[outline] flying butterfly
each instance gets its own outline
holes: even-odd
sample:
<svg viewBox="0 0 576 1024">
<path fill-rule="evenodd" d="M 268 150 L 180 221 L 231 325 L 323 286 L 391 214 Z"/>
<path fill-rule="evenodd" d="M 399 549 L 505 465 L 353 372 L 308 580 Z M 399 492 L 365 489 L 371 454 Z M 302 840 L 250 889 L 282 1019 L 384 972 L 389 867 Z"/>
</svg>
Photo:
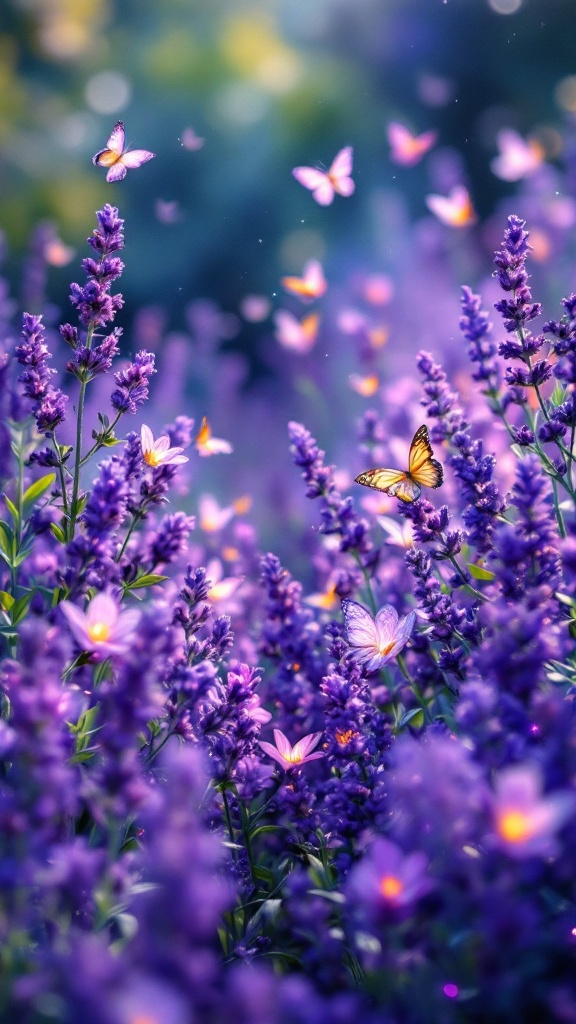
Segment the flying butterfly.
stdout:
<svg viewBox="0 0 576 1024">
<path fill-rule="evenodd" d="M 422 424 L 415 433 L 410 446 L 407 471 L 383 468 L 370 469 L 356 477 L 356 482 L 374 489 L 382 491 L 407 503 L 413 502 L 420 496 L 422 487 L 437 488 L 443 483 L 443 470 L 441 464 L 434 458 L 427 426 Z"/>
<path fill-rule="evenodd" d="M 125 129 L 122 121 L 118 121 L 115 125 L 110 136 L 107 141 L 106 147 L 95 154 L 92 160 L 94 165 L 101 166 L 108 168 L 106 182 L 113 182 L 122 180 L 126 175 L 128 169 L 136 168 L 155 157 L 155 153 L 144 150 L 133 150 L 125 149 Z"/>
<path fill-rule="evenodd" d="M 350 145 L 340 150 L 336 155 L 328 171 L 306 166 L 300 166 L 293 169 L 292 173 L 298 182 L 311 191 L 314 199 L 320 206 L 327 206 L 332 203 L 336 193 L 344 197 L 350 197 L 355 190 L 355 184 L 351 176 L 353 161 L 353 149 Z"/>
</svg>

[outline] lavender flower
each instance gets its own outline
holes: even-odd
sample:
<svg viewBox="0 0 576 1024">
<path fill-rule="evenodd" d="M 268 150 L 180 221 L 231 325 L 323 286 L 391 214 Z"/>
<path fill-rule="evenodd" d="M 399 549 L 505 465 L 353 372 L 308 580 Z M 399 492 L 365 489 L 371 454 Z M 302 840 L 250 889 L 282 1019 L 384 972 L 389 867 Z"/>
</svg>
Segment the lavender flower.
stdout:
<svg viewBox="0 0 576 1024">
<path fill-rule="evenodd" d="M 302 476 L 307 485 L 306 495 L 311 498 L 321 497 L 322 532 L 329 534 L 340 534 L 340 551 L 345 552 L 357 552 L 360 562 L 365 568 L 374 567 L 377 556 L 373 545 L 368 535 L 368 522 L 355 514 L 352 498 L 342 498 L 334 482 L 333 475 L 333 468 L 324 466 L 324 452 L 320 450 L 311 434 L 301 425 L 292 421 L 288 426 L 291 442 L 291 450 L 295 464 L 303 468 Z"/>
<path fill-rule="evenodd" d="M 120 259 L 112 254 L 124 247 L 123 227 L 124 221 L 118 215 L 118 210 L 107 203 L 97 214 L 98 226 L 87 242 L 95 251 L 99 259 L 85 258 L 81 264 L 88 277 L 87 283 L 82 287 L 74 282 L 71 286 L 71 301 L 78 311 L 80 321 L 84 327 L 92 329 L 103 326 L 115 318 L 116 312 L 123 306 L 123 297 L 119 294 L 110 296 L 111 284 L 122 274 L 123 265 Z"/>
<path fill-rule="evenodd" d="M 149 380 L 151 375 L 156 372 L 154 354 L 142 350 L 136 354 L 133 361 L 127 369 L 117 372 L 114 377 L 118 388 L 111 395 L 111 405 L 121 414 L 129 413 L 135 414 L 139 406 L 147 400 Z"/>
<path fill-rule="evenodd" d="M 31 400 L 37 427 L 40 433 L 51 436 L 59 425 L 64 421 L 66 406 L 68 399 L 64 393 L 50 384 L 51 377 L 55 374 L 54 370 L 48 368 L 46 364 L 51 357 L 45 342 L 44 331 L 40 316 L 24 315 L 23 319 L 22 342 L 15 349 L 16 358 L 25 369 L 18 379 L 24 386 L 24 395 Z"/>
</svg>

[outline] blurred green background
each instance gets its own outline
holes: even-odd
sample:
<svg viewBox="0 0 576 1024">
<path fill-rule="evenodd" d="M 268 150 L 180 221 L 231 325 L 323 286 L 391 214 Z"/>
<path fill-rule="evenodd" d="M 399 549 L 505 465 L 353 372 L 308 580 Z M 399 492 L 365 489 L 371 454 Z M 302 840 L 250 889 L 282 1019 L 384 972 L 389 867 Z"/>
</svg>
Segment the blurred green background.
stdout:
<svg viewBox="0 0 576 1024">
<path fill-rule="evenodd" d="M 92 230 L 93 211 L 107 201 L 117 204 L 128 225 L 124 290 L 128 317 L 142 304 L 162 302 L 171 327 L 182 325 L 186 304 L 201 295 L 234 312 L 246 293 L 274 295 L 281 273 L 300 271 L 305 256 L 337 253 L 342 269 L 366 262 L 382 241 L 374 237 L 373 191 L 393 185 L 400 172 L 389 160 L 384 126 L 390 118 L 404 121 L 416 132 L 435 126 L 443 144 L 457 150 L 480 216 L 485 217 L 499 196 L 514 189 L 497 180 L 489 169 L 497 129 L 505 124 L 526 132 L 549 132 L 576 109 L 558 90 L 559 83 L 575 74 L 575 0 L 330 0 L 63 0 L 3 0 L 0 12 L 0 219 L 10 251 L 4 267 L 17 294 L 21 267 L 36 222 L 51 219 L 60 238 L 84 255 L 84 237 Z M 290 175 L 293 165 L 328 163 L 344 144 L 354 144 L 357 193 L 352 199 L 321 211 Z M 90 162 L 118 118 L 125 120 L 130 145 L 154 150 L 158 158 L 111 186 Z M 424 169 L 417 166 L 401 185 L 413 217 L 423 216 Z M 70 268 L 51 268 L 49 287 L 53 299 L 65 308 Z M 186 128 L 193 128 L 206 142 L 197 152 L 182 144 Z"/>
<path fill-rule="evenodd" d="M 348 468 L 339 486 L 348 489 L 367 459 L 357 449 L 357 424 L 369 404 L 383 411 L 387 437 L 408 437 L 421 418 L 414 354 L 422 346 L 439 354 L 457 385 L 470 390 L 462 375 L 467 356 L 458 331 L 460 284 L 480 286 L 488 306 L 493 302 L 492 255 L 511 212 L 527 218 L 540 252 L 533 264 L 535 293 L 553 315 L 576 279 L 576 101 L 575 0 L 0 0 L 0 228 L 4 233 L 0 273 L 8 279 L 10 302 L 0 281 L 0 330 L 12 313 L 15 334 L 20 309 L 43 313 L 49 326 L 75 317 L 67 300 L 70 280 L 83 280 L 80 267 L 97 208 L 110 201 L 126 220 L 125 272 L 119 284 L 127 302 L 118 320 L 124 328 L 123 355 L 144 347 L 157 351 L 159 368 L 143 417 L 157 430 L 179 413 L 209 417 L 215 433 L 234 442 L 234 457 L 201 460 L 197 486 L 228 502 L 248 492 L 261 534 L 278 551 L 288 541 L 287 524 L 302 521 L 303 490 L 288 453 L 286 422 L 299 418 L 315 433 L 331 461 Z M 280 286 L 282 274 L 299 274 L 310 256 L 323 260 L 330 289 L 320 305 L 321 328 L 317 346 L 306 356 L 285 350 L 274 337 L 273 310 L 285 307 L 300 317 L 307 311 Z M 354 146 L 355 195 L 322 209 L 290 174 L 294 165 L 328 165 L 344 145 Z M 547 160 L 535 176 L 507 184 L 490 170 L 502 127 L 539 139 Z M 113 185 L 92 161 L 118 119 L 124 120 L 130 146 L 155 151 L 156 158 Z M 469 188 L 479 217 L 477 225 L 463 231 L 439 224 L 425 206 L 428 192 L 446 192 L 456 180 Z M 399 120 L 416 133 L 435 128 L 439 143 L 416 167 L 400 167 L 391 161 L 385 126 Z M 391 299 L 373 302 L 365 291 L 371 274 L 390 282 Z M 245 315 L 242 302 L 253 294 L 270 308 L 259 317 Z M 92 417 L 109 402 L 109 382 L 94 387 Z M 378 376 L 378 392 L 358 392 L 357 373 Z M 384 448 L 379 458 L 400 457 Z M 66 365 L 62 351 L 53 365 Z"/>
</svg>

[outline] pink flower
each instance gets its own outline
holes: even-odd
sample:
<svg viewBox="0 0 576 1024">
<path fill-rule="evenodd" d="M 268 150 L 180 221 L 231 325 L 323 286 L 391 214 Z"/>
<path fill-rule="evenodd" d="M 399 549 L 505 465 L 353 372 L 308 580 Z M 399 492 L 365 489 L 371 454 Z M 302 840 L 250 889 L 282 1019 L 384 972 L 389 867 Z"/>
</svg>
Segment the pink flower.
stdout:
<svg viewBox="0 0 576 1024">
<path fill-rule="evenodd" d="M 423 852 L 419 851 L 406 854 L 394 843 L 383 837 L 375 841 L 366 855 L 351 871 L 347 885 L 348 897 L 358 909 L 363 909 L 369 917 L 376 916 L 383 911 L 396 910 L 410 907 L 432 889 L 432 883 L 427 874 L 428 860 Z"/>
<path fill-rule="evenodd" d="M 400 619 L 395 609 L 390 605 L 382 606 L 374 619 L 369 611 L 357 602 L 345 598 L 342 604 L 345 638 L 352 651 L 352 657 L 358 664 L 364 664 L 367 670 L 371 672 L 378 670 L 402 651 L 411 635 L 415 621 L 415 613 L 411 612 Z"/>
<path fill-rule="evenodd" d="M 170 440 L 167 435 L 163 435 L 154 440 L 152 432 L 148 426 L 143 424 L 141 427 L 141 443 L 142 455 L 146 464 L 153 468 L 168 465 L 177 465 L 185 463 L 189 461 L 187 457 L 181 454 L 184 448 L 178 447 L 170 447 Z"/>
<path fill-rule="evenodd" d="M 140 617 L 140 612 L 136 609 L 121 611 L 116 601 L 109 593 L 102 592 L 93 597 L 84 612 L 71 602 L 66 600 L 61 602 L 60 607 L 68 623 L 70 630 L 80 647 L 85 651 L 97 654 L 104 659 L 112 655 L 121 655 L 129 649 L 132 637 Z"/>
<path fill-rule="evenodd" d="M 542 796 L 543 782 L 539 768 L 531 763 L 510 767 L 501 771 L 495 779 L 495 793 L 492 804 L 494 831 L 492 839 L 511 856 L 518 858 L 535 855 L 540 856 L 553 856 L 557 849 L 556 834 L 570 815 L 574 812 L 576 801 L 574 794 L 567 791 Z"/>
<path fill-rule="evenodd" d="M 254 694 L 246 701 L 245 708 L 247 714 L 252 720 L 261 724 L 261 725 L 266 724 L 271 720 L 272 714 L 261 706 L 261 700 L 258 694 Z"/>
<path fill-rule="evenodd" d="M 320 740 L 322 733 L 320 732 L 307 735 L 301 739 L 292 747 L 286 736 L 279 729 L 274 729 L 274 737 L 276 745 L 260 740 L 260 745 L 265 752 L 282 766 L 286 770 L 297 767 L 306 762 L 321 758 L 325 756 L 323 752 L 318 751 L 310 753 Z"/>
</svg>

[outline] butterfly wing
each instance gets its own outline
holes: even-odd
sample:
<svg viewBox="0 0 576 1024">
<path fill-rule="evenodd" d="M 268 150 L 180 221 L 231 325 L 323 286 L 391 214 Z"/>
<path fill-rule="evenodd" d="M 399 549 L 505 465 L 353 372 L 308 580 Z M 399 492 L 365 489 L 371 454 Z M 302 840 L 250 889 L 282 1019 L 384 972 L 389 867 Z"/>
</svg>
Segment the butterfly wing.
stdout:
<svg viewBox="0 0 576 1024">
<path fill-rule="evenodd" d="M 122 154 L 120 158 L 121 161 L 128 169 L 140 167 L 144 163 L 155 157 L 155 154 L 149 151 L 138 149 L 136 150 L 129 150 Z"/>
<path fill-rule="evenodd" d="M 388 140 L 391 147 L 391 159 L 395 162 L 405 166 L 414 166 L 436 142 L 436 132 L 430 130 L 418 136 L 413 136 L 409 130 L 402 124 L 397 122 L 390 122 L 387 127 Z"/>
<path fill-rule="evenodd" d="M 389 494 L 393 496 L 401 496 L 398 491 L 403 491 L 410 483 L 408 476 L 405 472 L 399 470 L 384 468 L 376 468 L 359 474 L 354 480 L 358 483 Z M 411 497 L 401 499 L 403 500 L 415 500 Z"/>
<path fill-rule="evenodd" d="M 345 598 L 342 602 L 342 609 L 344 617 L 344 626 L 346 638 L 349 645 L 364 652 L 376 652 L 378 639 L 375 621 L 367 610 L 359 603 Z"/>
<path fill-rule="evenodd" d="M 127 173 L 127 169 L 122 158 L 117 158 L 109 169 L 106 178 L 106 182 L 115 182 L 124 179 Z"/>
<path fill-rule="evenodd" d="M 276 340 L 285 348 L 301 354 L 306 354 L 313 346 L 316 340 L 319 324 L 319 314 L 312 314 L 300 321 L 287 310 L 277 310 L 274 315 Z"/>
<path fill-rule="evenodd" d="M 448 226 L 455 227 L 466 227 L 475 223 L 477 218 L 467 189 L 463 186 L 455 186 L 447 197 L 434 194 L 426 196 L 425 201 L 428 208 L 441 222 Z"/>
<path fill-rule="evenodd" d="M 281 278 L 282 286 L 288 291 L 295 295 L 299 296 L 302 300 L 307 301 L 320 297 L 325 293 L 327 285 L 324 277 L 322 265 L 316 260 L 311 260 L 305 265 L 302 278 L 291 276 Z"/>
<path fill-rule="evenodd" d="M 411 481 L 417 485 L 433 488 L 439 487 L 443 482 L 443 469 L 440 463 L 433 458 L 433 452 L 430 441 L 427 425 L 422 425 L 416 432 L 411 443 L 409 455 L 409 467 L 408 476 Z"/>
<path fill-rule="evenodd" d="M 355 183 L 351 177 L 353 161 L 353 148 L 349 146 L 344 148 L 338 152 L 333 161 L 328 172 L 329 179 L 335 192 L 345 197 L 350 196 L 355 190 Z"/>
<path fill-rule="evenodd" d="M 315 168 L 302 166 L 294 168 L 292 172 L 297 181 L 312 192 L 314 198 L 319 205 L 328 205 L 333 201 L 334 195 L 334 188 L 329 176 L 325 172 Z"/>
<path fill-rule="evenodd" d="M 96 153 L 93 158 L 93 164 L 100 166 L 110 167 L 115 164 L 122 154 L 125 143 L 125 133 L 123 121 L 118 121 L 115 125 L 110 136 L 107 141 L 106 147 Z"/>
</svg>

